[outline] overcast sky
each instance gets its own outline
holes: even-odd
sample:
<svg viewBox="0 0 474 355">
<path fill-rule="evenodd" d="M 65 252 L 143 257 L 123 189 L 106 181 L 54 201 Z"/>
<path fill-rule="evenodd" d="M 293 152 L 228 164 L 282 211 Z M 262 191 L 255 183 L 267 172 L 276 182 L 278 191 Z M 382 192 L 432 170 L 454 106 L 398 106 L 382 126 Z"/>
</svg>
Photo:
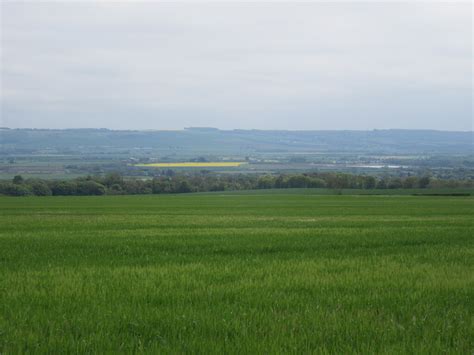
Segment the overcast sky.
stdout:
<svg viewBox="0 0 474 355">
<path fill-rule="evenodd" d="M 315 3 L 238 3 L 218 4 L 208 3 L 108 2 L 104 1 L 72 2 L 22 2 L 1 0 L 1 126 L 49 128 L 104 127 L 118 129 L 178 129 L 191 126 L 211 126 L 223 129 L 244 128 L 269 129 L 349 129 L 424 128 L 446 130 L 473 130 L 472 107 L 472 2 L 434 3 L 361 2 Z"/>
</svg>

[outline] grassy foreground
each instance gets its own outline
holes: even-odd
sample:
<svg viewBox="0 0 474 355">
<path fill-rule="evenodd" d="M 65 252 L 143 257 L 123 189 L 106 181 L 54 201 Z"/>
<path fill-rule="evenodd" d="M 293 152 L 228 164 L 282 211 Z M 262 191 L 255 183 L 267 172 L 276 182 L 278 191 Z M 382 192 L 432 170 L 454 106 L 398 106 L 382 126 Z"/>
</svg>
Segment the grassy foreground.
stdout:
<svg viewBox="0 0 474 355">
<path fill-rule="evenodd" d="M 474 197 L 362 196 L 325 196 L 293 194 L 257 195 L 194 194 L 171 196 L 141 196 L 22 198 L 0 198 L 0 353 L 36 352 L 63 353 L 105 352 L 220 353 L 471 353 L 474 349 Z"/>
</svg>

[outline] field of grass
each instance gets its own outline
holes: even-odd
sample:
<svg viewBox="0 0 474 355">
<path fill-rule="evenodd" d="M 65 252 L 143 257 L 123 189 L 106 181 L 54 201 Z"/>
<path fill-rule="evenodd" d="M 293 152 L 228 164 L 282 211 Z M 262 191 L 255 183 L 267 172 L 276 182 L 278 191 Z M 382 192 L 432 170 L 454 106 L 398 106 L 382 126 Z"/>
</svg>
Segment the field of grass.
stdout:
<svg viewBox="0 0 474 355">
<path fill-rule="evenodd" d="M 474 188 L 413 188 L 409 189 L 405 188 L 397 189 L 343 189 L 321 188 L 283 188 L 281 189 L 267 189 L 241 190 L 213 192 L 213 194 L 226 195 L 284 195 L 290 194 L 301 195 L 301 194 L 308 195 L 382 195 L 386 196 L 395 195 L 408 195 L 439 196 L 470 196 L 470 195 L 474 196 Z M 212 193 L 206 192 L 205 194 L 210 194 Z"/>
<path fill-rule="evenodd" d="M 214 353 L 393 353 L 432 354 L 436 353 L 471 354 L 474 349 L 474 198 L 460 196 L 326 196 L 300 193 L 286 194 L 203 194 L 90 197 L 54 197 L 0 198 L 0 353 L 105 353 L 109 352 Z"/>
<path fill-rule="evenodd" d="M 238 167 L 247 163 L 243 162 L 176 162 L 172 163 L 157 163 L 137 164 L 134 166 L 145 167 L 168 168 L 186 168 L 188 167 L 193 168 L 216 167 Z"/>
</svg>

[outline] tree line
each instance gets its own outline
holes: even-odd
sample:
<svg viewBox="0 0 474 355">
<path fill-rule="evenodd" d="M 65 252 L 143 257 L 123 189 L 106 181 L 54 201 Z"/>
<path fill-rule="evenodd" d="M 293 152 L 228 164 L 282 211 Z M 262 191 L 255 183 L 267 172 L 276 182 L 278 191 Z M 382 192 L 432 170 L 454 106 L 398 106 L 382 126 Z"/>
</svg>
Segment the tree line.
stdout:
<svg viewBox="0 0 474 355">
<path fill-rule="evenodd" d="M 125 178 L 118 173 L 110 173 L 104 176 L 89 176 L 68 180 L 25 179 L 20 175 L 15 176 L 12 180 L 0 180 L 0 194 L 11 196 L 26 196 L 30 195 L 41 196 L 68 196 L 138 194 L 158 194 L 221 191 L 263 189 L 298 188 L 360 189 L 393 189 L 474 187 L 474 180 L 450 180 L 434 179 L 428 176 L 388 177 L 380 177 L 331 172 L 323 173 L 311 173 L 266 175 L 247 174 L 223 175 L 216 175 L 204 172 L 191 174 L 176 174 L 171 171 L 164 175 L 149 179 Z"/>
</svg>

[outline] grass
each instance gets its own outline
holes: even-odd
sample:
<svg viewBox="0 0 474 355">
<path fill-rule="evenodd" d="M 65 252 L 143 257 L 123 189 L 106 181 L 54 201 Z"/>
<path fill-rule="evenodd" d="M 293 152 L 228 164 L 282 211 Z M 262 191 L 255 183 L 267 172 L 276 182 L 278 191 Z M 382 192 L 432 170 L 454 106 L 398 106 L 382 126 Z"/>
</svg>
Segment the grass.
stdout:
<svg viewBox="0 0 474 355">
<path fill-rule="evenodd" d="M 405 188 L 397 189 L 344 189 L 322 188 L 284 188 L 280 189 L 266 189 L 244 190 L 225 191 L 213 192 L 214 194 L 225 195 L 270 195 L 281 194 L 285 195 L 290 194 L 303 195 L 381 195 L 385 196 L 394 195 L 409 195 L 432 196 L 467 196 L 474 195 L 474 188 L 413 188 L 409 189 Z M 211 194 L 207 192 L 203 194 Z"/>
<path fill-rule="evenodd" d="M 197 194 L 158 196 L 56 197 L 0 198 L 0 353 L 102 353 L 106 352 L 189 353 L 471 353 L 474 349 L 474 218 L 474 201 L 473 197 L 429 196 L 328 196 L 305 194 Z"/>
</svg>

